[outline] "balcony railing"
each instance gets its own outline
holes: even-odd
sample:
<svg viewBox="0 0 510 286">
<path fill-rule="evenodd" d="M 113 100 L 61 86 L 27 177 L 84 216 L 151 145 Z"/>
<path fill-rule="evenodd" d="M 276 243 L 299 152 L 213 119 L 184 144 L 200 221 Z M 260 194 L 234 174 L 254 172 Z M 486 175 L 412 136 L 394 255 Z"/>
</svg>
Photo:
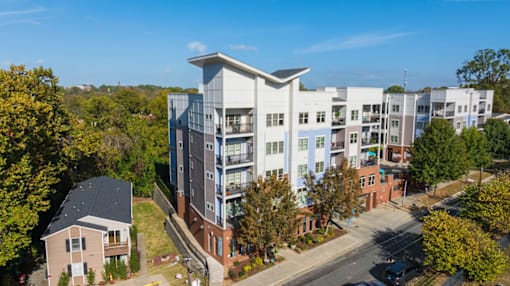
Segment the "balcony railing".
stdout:
<svg viewBox="0 0 510 286">
<path fill-rule="evenodd" d="M 235 184 L 230 184 L 226 186 L 225 187 L 225 192 L 227 196 L 230 195 L 242 193 L 248 190 L 252 186 L 252 182 L 245 182 L 247 183 Z M 220 184 L 216 184 L 217 193 L 220 194 L 222 194 L 222 187 Z"/>
<path fill-rule="evenodd" d="M 229 155 L 225 155 L 224 159 L 227 166 L 241 164 L 245 163 L 249 163 L 253 161 L 253 153 L 242 153 L 244 154 Z M 220 154 L 217 157 L 217 162 L 218 164 L 222 164 L 223 158 Z"/>
<path fill-rule="evenodd" d="M 126 242 L 121 242 L 119 243 L 113 243 L 105 244 L 104 247 L 104 255 L 106 256 L 110 256 L 125 255 L 129 253 L 128 243 Z"/>
<path fill-rule="evenodd" d="M 230 135 L 228 134 L 233 134 L 252 133 L 253 131 L 253 124 L 235 124 L 231 125 L 226 125 L 225 128 L 225 134 Z M 216 132 L 221 134 L 222 132 L 222 125 L 217 123 L 216 128 Z"/>
<path fill-rule="evenodd" d="M 345 118 L 333 118 L 332 121 L 332 126 L 341 126 L 345 125 Z"/>
<path fill-rule="evenodd" d="M 360 164 L 361 166 L 362 167 L 366 167 L 373 166 L 377 165 L 377 162 L 374 160 L 361 160 Z"/>
<path fill-rule="evenodd" d="M 331 142 L 331 150 L 337 150 L 344 149 L 345 147 L 345 142 L 343 141 L 339 141 L 335 142 Z"/>
<path fill-rule="evenodd" d="M 362 117 L 362 123 L 378 123 L 380 120 L 380 115 L 378 114 L 374 114 L 370 115 L 367 115 Z"/>
<path fill-rule="evenodd" d="M 362 146 L 365 145 L 371 145 L 378 144 L 378 140 L 375 138 L 371 138 L 373 139 L 362 139 Z"/>
<path fill-rule="evenodd" d="M 480 114 L 484 114 L 485 113 L 485 109 L 479 109 L 478 113 Z"/>
<path fill-rule="evenodd" d="M 216 216 L 216 224 L 220 226 L 223 226 L 223 218 L 220 216 Z"/>
</svg>

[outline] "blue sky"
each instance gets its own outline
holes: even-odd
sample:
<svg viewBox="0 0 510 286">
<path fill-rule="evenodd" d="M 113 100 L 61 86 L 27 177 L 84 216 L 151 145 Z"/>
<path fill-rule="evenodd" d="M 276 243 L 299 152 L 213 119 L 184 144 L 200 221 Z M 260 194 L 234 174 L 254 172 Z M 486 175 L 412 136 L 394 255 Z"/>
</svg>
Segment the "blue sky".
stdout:
<svg viewBox="0 0 510 286">
<path fill-rule="evenodd" d="M 60 1 L 0 0 L 0 66 L 3 70 L 11 64 L 51 67 L 63 86 L 83 84 L 115 84 L 119 82 L 123 85 L 152 84 L 168 86 L 196 87 L 201 78 L 200 69 L 186 62 L 189 57 L 219 51 L 268 72 L 283 68 L 308 67 L 312 70 L 301 79 L 309 89 L 324 86 L 364 86 L 385 87 L 403 82 L 403 69 L 407 68 L 408 89 L 417 89 L 427 86 L 458 86 L 455 70 L 472 57 L 477 50 L 488 48 L 510 48 L 510 0 L 485 0 L 375 1 L 362 0 L 342 1 L 220 1 L 110 1 L 106 0 Z"/>
</svg>

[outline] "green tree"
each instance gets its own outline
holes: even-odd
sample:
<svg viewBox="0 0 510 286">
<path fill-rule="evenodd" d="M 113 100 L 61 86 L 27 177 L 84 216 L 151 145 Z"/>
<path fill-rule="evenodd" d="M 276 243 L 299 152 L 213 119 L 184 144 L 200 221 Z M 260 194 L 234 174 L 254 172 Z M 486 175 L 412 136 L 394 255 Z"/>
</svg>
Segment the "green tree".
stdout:
<svg viewBox="0 0 510 286">
<path fill-rule="evenodd" d="M 444 211 L 437 211 L 426 217 L 422 228 L 423 236 L 423 250 L 426 256 L 424 264 L 430 266 L 438 271 L 452 274 L 461 269 L 466 270 L 469 278 L 474 281 L 479 282 L 492 281 L 495 277 L 503 272 L 508 265 L 508 259 L 500 249 L 495 241 L 491 240 L 490 236 L 482 231 L 475 223 L 468 220 L 451 216 Z"/>
<path fill-rule="evenodd" d="M 491 155 L 489 151 L 489 143 L 486 136 L 482 132 L 478 130 L 474 127 L 471 127 L 462 131 L 461 136 L 467 151 L 467 158 L 469 163 L 469 167 L 473 169 L 480 169 L 479 186 L 481 184 L 483 169 L 491 165 L 492 161 Z"/>
<path fill-rule="evenodd" d="M 405 91 L 405 90 L 402 86 L 398 85 L 393 85 L 384 90 L 384 93 L 404 93 Z"/>
<path fill-rule="evenodd" d="M 433 119 L 431 123 L 426 126 L 422 135 L 416 139 L 411 148 L 411 153 L 412 157 L 409 171 L 412 178 L 418 183 L 433 186 L 435 190 L 438 183 L 447 180 L 454 180 L 466 173 L 468 166 L 468 161 L 466 153 L 466 149 L 460 137 L 456 134 L 454 129 L 446 119 Z"/>
<path fill-rule="evenodd" d="M 48 210 L 50 206 L 49 195 L 55 192 L 54 186 L 59 182 L 66 169 L 64 149 L 74 143 L 68 140 L 70 136 L 71 121 L 62 104 L 62 94 L 58 93 L 57 80 L 50 69 L 38 68 L 27 71 L 24 66 L 11 66 L 10 70 L 0 70 L 0 252 L 0 266 L 5 266 L 14 258 L 19 257 L 20 251 L 31 243 L 30 232 L 39 222 L 38 213 Z"/>
<path fill-rule="evenodd" d="M 484 132 L 486 136 L 489 143 L 489 148 L 491 153 L 494 158 L 507 158 L 510 154 L 510 126 L 502 120 L 498 119 L 488 119 L 484 125 Z"/>
<path fill-rule="evenodd" d="M 487 183 L 484 183 L 481 188 L 471 185 L 466 187 L 464 194 L 460 197 L 461 207 L 461 215 L 478 222 L 488 230 L 497 233 L 502 234 L 510 232 L 510 174 L 503 174 L 492 181 Z"/>
<path fill-rule="evenodd" d="M 465 62 L 463 66 L 457 69 L 457 76 L 460 82 L 465 86 L 483 89 L 492 89 L 495 91 L 494 96 L 494 111 L 499 112 L 510 112 L 510 83 L 508 78 L 510 71 L 510 49 L 501 49 L 497 51 L 490 49 L 484 49 L 476 52 L 473 59 Z"/>
<path fill-rule="evenodd" d="M 89 268 L 87 273 L 86 276 L 88 285 L 94 285 L 95 283 L 95 271 L 91 268 Z"/>
<path fill-rule="evenodd" d="M 58 285 L 59 286 L 68 286 L 70 281 L 70 275 L 66 272 L 63 271 L 59 276 Z"/>
<path fill-rule="evenodd" d="M 337 217 L 341 219 L 347 218 L 358 214 L 361 207 L 360 202 L 357 198 L 361 195 L 361 190 L 357 171 L 349 166 L 347 160 L 344 159 L 340 167 L 331 167 L 327 168 L 322 178 L 318 181 L 315 175 L 311 172 L 305 176 L 305 184 L 309 191 L 309 195 L 313 202 L 313 211 L 321 216 L 320 223 L 326 222 L 326 232 L 329 231 L 330 222 L 332 218 Z"/>
<path fill-rule="evenodd" d="M 247 190 L 241 204 L 243 211 L 243 215 L 239 221 L 240 226 L 238 239 L 239 243 L 246 245 L 251 244 L 255 246 L 258 254 L 261 250 L 267 260 L 267 248 L 273 245 L 278 246 L 291 240 L 298 222 L 297 219 L 298 211 L 295 198 L 287 179 L 280 180 L 273 176 L 265 180 L 260 177 L 255 184 L 254 182 L 251 188 Z"/>
</svg>

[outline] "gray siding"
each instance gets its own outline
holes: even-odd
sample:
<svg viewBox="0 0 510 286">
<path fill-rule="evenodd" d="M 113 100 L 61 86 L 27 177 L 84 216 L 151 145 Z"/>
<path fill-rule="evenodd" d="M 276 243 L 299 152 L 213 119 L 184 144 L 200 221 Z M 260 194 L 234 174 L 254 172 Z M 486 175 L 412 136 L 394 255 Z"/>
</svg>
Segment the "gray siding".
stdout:
<svg viewBox="0 0 510 286">
<path fill-rule="evenodd" d="M 212 204 L 216 209 L 215 203 L 216 193 L 216 185 L 215 181 L 218 181 L 219 178 L 214 178 L 214 180 L 205 180 L 205 201 Z M 205 158 L 205 170 L 209 171 L 216 175 L 216 163 L 215 152 L 203 149 L 203 153 Z M 215 221 L 215 211 L 210 211 L 206 209 L 205 216 L 208 220 Z M 204 135 L 205 142 L 209 142 L 215 144 L 215 136 L 206 134 Z"/>
<path fill-rule="evenodd" d="M 191 198 L 190 202 L 196 209 L 199 212 L 203 215 L 205 214 L 205 195 L 204 182 L 212 181 L 206 178 L 204 162 L 204 138 L 203 133 L 191 130 L 190 133 L 189 153 L 190 155 L 188 160 L 190 165 L 192 164 L 194 168 L 188 167 L 191 180 L 190 181 L 190 188 L 193 189 Z"/>
</svg>

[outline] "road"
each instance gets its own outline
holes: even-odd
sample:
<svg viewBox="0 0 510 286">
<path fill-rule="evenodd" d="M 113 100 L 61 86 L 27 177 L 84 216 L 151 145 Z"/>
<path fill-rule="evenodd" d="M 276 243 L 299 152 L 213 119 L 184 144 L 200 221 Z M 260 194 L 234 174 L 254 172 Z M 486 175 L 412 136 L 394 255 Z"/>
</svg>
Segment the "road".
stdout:
<svg viewBox="0 0 510 286">
<path fill-rule="evenodd" d="M 368 281 L 381 278 L 381 274 L 386 266 L 386 258 L 392 256 L 397 259 L 411 260 L 416 259 L 422 262 L 424 257 L 421 248 L 419 234 L 421 234 L 421 222 L 413 221 L 403 226 L 395 231 L 386 231 L 376 233 L 372 242 L 368 243 L 346 255 L 321 267 L 303 275 L 285 284 L 286 286 L 303 285 L 350 285 L 357 282 L 364 281 Z"/>
</svg>

